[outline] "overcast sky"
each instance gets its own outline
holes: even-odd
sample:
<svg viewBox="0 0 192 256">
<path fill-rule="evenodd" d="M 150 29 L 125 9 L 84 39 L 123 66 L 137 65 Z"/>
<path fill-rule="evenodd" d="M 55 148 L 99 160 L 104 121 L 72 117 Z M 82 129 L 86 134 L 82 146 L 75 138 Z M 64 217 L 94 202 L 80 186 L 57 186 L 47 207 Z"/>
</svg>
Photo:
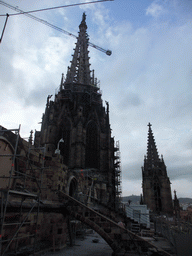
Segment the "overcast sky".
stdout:
<svg viewBox="0 0 192 256">
<path fill-rule="evenodd" d="M 90 57 L 91 69 L 95 69 L 95 76 L 100 80 L 103 102 L 109 101 L 110 115 L 112 134 L 120 143 L 122 170 L 122 187 L 124 196 L 133 194 L 140 195 L 142 179 L 141 168 L 147 148 L 148 123 L 152 123 L 152 128 L 159 154 L 164 156 L 172 191 L 176 190 L 178 197 L 192 197 L 192 42 L 192 0 L 115 0 L 107 2 L 34 13 L 32 14 L 78 36 L 79 27 L 83 12 L 86 11 L 89 38 L 91 42 L 103 48 L 112 50 L 112 55 L 110 56 L 90 47 Z M 66 74 L 76 42 L 74 38 L 57 31 L 23 15 L 9 17 L 3 39 L 0 45 L 0 124 L 7 128 L 17 128 L 21 123 L 21 137 L 28 138 L 30 130 L 40 130 L 41 118 L 45 108 L 47 96 L 55 93 L 60 83 L 62 73 Z M 78 0 L 71 1 L 57 0 L 4 0 L 4 1 L 25 11 L 82 2 Z M 0 14 L 16 13 L 0 4 Z M 6 18 L 0 17 L 0 35 Z"/>
</svg>

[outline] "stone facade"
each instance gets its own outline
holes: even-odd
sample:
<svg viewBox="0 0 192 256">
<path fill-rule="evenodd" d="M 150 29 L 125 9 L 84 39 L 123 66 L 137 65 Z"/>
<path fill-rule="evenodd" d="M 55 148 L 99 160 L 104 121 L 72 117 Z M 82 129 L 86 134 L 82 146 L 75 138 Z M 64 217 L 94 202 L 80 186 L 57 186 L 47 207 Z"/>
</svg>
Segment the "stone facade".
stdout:
<svg viewBox="0 0 192 256">
<path fill-rule="evenodd" d="M 143 198 L 144 204 L 147 204 L 148 208 L 155 213 L 162 213 L 173 214 L 173 206 L 171 192 L 170 182 L 169 178 L 167 174 L 166 166 L 164 162 L 163 157 L 159 158 L 155 142 L 150 123 L 149 122 L 148 141 L 147 155 L 144 160 L 144 165 L 142 168 L 142 178 Z"/>
<path fill-rule="evenodd" d="M 8 251 L 14 252 L 16 249 L 22 251 L 22 249 L 26 251 L 33 250 L 34 242 L 36 246 L 36 250 L 44 250 L 47 248 L 60 249 L 64 246 L 66 246 L 67 240 L 67 222 L 66 218 L 62 214 L 54 213 L 40 212 L 38 218 L 37 227 L 36 224 L 36 217 L 37 219 L 36 213 L 31 213 L 27 218 L 26 222 L 20 229 L 18 236 L 19 239 L 13 240 L 9 247 Z M 2 236 L 4 240 L 12 238 L 15 232 L 17 227 L 14 223 L 19 221 L 20 217 L 19 212 L 12 212 L 6 214 L 5 223 L 10 226 L 3 230 Z M 25 218 L 28 213 L 23 213 L 22 217 Z M 5 248 L 6 243 L 3 243 L 2 249 L 6 249 Z M 36 244 L 35 240 L 36 238 Z"/>
</svg>

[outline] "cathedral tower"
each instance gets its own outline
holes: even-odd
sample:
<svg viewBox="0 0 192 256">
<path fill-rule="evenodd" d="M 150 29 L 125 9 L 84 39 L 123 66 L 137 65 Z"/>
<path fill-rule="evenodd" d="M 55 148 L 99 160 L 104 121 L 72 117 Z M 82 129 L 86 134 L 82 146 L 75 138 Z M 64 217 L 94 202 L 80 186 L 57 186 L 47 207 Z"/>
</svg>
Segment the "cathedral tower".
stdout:
<svg viewBox="0 0 192 256">
<path fill-rule="evenodd" d="M 144 202 L 148 207 L 149 209 L 156 213 L 164 213 L 171 214 L 173 213 L 173 209 L 171 193 L 170 181 L 167 174 L 166 166 L 163 159 L 163 156 L 159 157 L 151 127 L 151 125 L 149 122 L 148 127 L 149 125 L 148 138 L 147 155 L 144 160 L 144 165 L 142 168 L 142 178 L 143 196 Z"/>
<path fill-rule="evenodd" d="M 48 96 L 45 112 L 43 115 L 41 131 L 36 133 L 35 138 L 35 145 L 46 145 L 46 154 L 52 157 L 58 149 L 62 158 L 63 164 L 67 165 L 70 170 L 98 170 L 103 188 L 106 188 L 110 205 L 114 206 L 116 194 L 116 189 L 115 158 L 115 153 L 117 149 L 114 146 L 114 140 L 111 136 L 111 132 L 109 120 L 109 103 L 106 101 L 106 108 L 103 104 L 101 92 L 96 77 L 95 79 L 94 70 L 90 71 L 88 44 L 88 40 L 86 20 L 86 16 L 84 12 L 79 29 L 79 33 L 72 58 L 71 64 L 67 71 L 66 79 L 62 73 L 61 83 L 58 92 L 55 96 L 54 102 L 50 100 L 51 96 Z M 102 198 L 102 193 L 100 192 L 100 198 Z"/>
</svg>

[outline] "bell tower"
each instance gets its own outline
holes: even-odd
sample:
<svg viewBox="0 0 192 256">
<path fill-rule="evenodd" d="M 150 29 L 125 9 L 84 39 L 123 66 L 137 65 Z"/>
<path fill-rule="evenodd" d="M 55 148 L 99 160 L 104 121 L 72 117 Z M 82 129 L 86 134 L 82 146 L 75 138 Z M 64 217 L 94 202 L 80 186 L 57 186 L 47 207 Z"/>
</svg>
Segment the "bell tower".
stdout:
<svg viewBox="0 0 192 256">
<path fill-rule="evenodd" d="M 148 137 L 147 154 L 144 159 L 144 165 L 142 168 L 142 180 L 143 196 L 144 204 L 148 204 L 147 205 L 149 209 L 156 213 L 162 213 L 173 214 L 173 209 L 171 193 L 170 181 L 167 174 L 166 166 L 164 162 L 163 156 L 159 157 L 151 127 L 151 124 L 149 123 Z"/>
<path fill-rule="evenodd" d="M 71 63 L 67 70 L 66 79 L 62 73 L 61 81 L 58 92 L 57 92 L 53 101 L 50 100 L 51 96 L 48 96 L 45 112 L 43 115 L 41 131 L 36 133 L 37 137 L 36 143 L 46 146 L 46 153 L 49 157 L 53 157 L 59 144 L 60 153 L 63 162 L 70 170 L 93 169 L 98 171 L 102 177 L 103 187 L 107 188 L 109 198 L 112 205 L 114 204 L 116 194 L 115 171 L 115 153 L 116 149 L 114 145 L 114 140 L 111 136 L 111 130 L 109 120 L 109 103 L 103 106 L 102 96 L 97 79 L 95 77 L 94 70 L 90 70 L 88 44 L 89 41 L 87 33 L 86 16 L 84 12 L 79 28 L 79 32 Z"/>
</svg>

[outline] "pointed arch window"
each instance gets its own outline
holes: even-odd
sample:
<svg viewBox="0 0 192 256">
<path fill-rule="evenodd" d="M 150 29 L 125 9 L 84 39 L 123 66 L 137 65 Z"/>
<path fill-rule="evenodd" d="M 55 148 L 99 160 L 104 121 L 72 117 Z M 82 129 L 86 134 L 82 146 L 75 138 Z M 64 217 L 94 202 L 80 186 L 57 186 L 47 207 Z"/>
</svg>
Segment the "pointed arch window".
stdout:
<svg viewBox="0 0 192 256">
<path fill-rule="evenodd" d="M 85 164 L 86 168 L 99 168 L 99 161 L 98 153 L 99 155 L 98 148 L 98 129 L 96 123 L 93 121 L 92 121 L 88 123 L 86 133 L 86 149 Z"/>
<path fill-rule="evenodd" d="M 161 212 L 162 210 L 161 194 L 161 188 L 159 183 L 157 179 L 156 181 L 155 179 L 153 187 L 154 191 L 155 203 L 155 207 L 157 212 Z"/>
</svg>

